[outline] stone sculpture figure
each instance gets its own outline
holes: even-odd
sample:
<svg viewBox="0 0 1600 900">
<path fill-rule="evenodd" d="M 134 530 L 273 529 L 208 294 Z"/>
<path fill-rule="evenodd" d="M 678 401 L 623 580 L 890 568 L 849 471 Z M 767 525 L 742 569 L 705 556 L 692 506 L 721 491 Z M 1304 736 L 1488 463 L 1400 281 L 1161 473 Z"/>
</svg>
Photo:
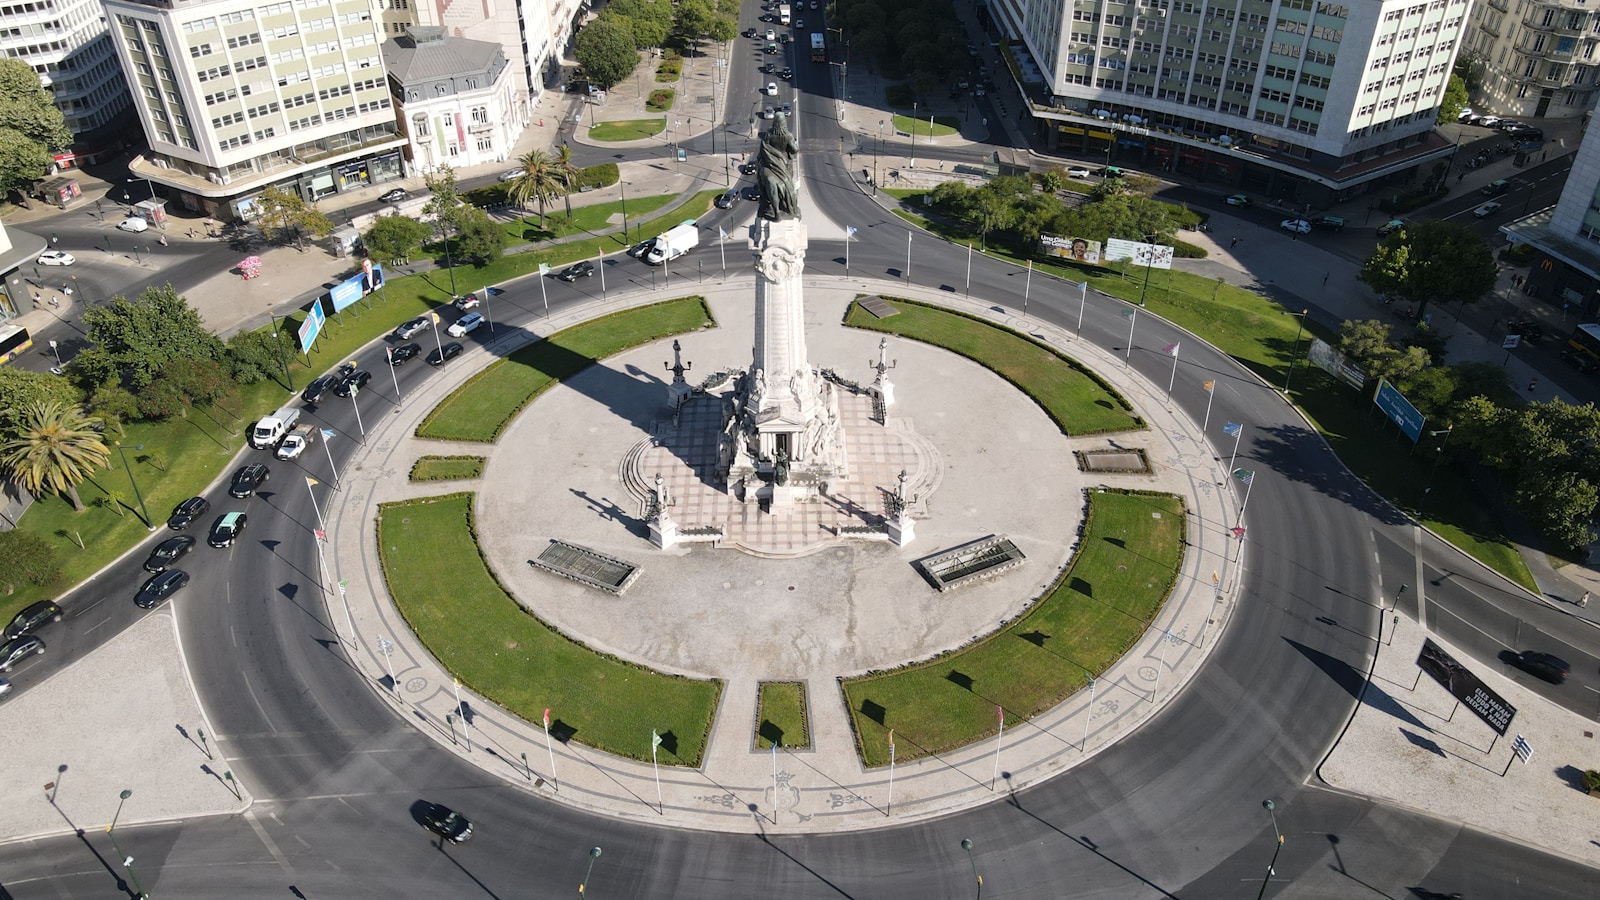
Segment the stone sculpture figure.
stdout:
<svg viewBox="0 0 1600 900">
<path fill-rule="evenodd" d="M 758 156 L 758 183 L 762 194 L 757 216 L 772 221 L 780 221 L 800 218 L 794 168 L 799 146 L 787 127 L 787 116 L 779 115 L 763 137 Z"/>
</svg>

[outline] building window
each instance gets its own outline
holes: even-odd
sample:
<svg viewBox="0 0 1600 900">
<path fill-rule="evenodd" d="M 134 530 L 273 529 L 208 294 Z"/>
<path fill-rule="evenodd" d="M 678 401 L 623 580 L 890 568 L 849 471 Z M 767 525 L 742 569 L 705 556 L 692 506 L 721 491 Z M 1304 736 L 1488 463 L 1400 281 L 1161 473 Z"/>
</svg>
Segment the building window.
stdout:
<svg viewBox="0 0 1600 900">
<path fill-rule="evenodd" d="M 493 151 L 493 138 L 490 136 L 480 136 L 476 141 L 477 150 L 481 152 Z"/>
</svg>

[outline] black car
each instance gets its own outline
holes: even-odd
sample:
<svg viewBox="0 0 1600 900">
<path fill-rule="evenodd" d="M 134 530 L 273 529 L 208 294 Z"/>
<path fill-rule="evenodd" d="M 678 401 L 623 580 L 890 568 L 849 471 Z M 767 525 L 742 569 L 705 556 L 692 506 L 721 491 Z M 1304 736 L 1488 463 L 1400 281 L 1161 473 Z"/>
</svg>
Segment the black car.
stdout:
<svg viewBox="0 0 1600 900">
<path fill-rule="evenodd" d="M 366 370 L 357 370 L 344 377 L 335 389 L 335 393 L 341 397 L 348 397 L 358 392 L 367 385 L 371 378 L 371 373 Z"/>
<path fill-rule="evenodd" d="M 62 618 L 62 611 L 58 605 L 50 601 L 40 601 L 30 605 L 17 614 L 5 628 L 3 638 L 7 640 L 37 631 L 49 622 L 59 622 Z"/>
<path fill-rule="evenodd" d="M 450 342 L 427 353 L 426 361 L 429 365 L 440 366 L 445 362 L 458 356 L 463 351 L 463 345 L 458 342 Z"/>
<path fill-rule="evenodd" d="M 714 199 L 714 205 L 720 209 L 729 209 L 733 207 L 738 198 L 736 193 L 731 191 L 726 193 L 720 194 Z"/>
<path fill-rule="evenodd" d="M 1554 684 L 1560 684 L 1566 681 L 1571 669 L 1570 665 L 1565 661 L 1548 653 L 1536 651 L 1521 651 L 1511 660 L 1514 665 L 1541 679 Z"/>
<path fill-rule="evenodd" d="M 380 195 L 379 200 L 386 203 L 396 203 L 409 197 L 409 192 L 402 188 L 394 188 Z"/>
<path fill-rule="evenodd" d="M 779 73 L 782 78 L 787 80 L 793 78 L 793 71 L 792 67 L 784 66 Z"/>
<path fill-rule="evenodd" d="M 144 609 L 152 608 L 165 600 L 188 583 L 190 579 L 189 573 L 176 569 L 171 569 L 153 576 L 142 586 L 135 598 L 136 605 Z"/>
<path fill-rule="evenodd" d="M 174 510 L 167 523 L 169 528 L 180 531 L 186 529 L 197 519 L 209 510 L 211 504 L 205 498 L 196 496 L 188 499 L 179 504 Z"/>
<path fill-rule="evenodd" d="M 302 392 L 302 400 L 307 403 L 316 404 L 331 390 L 337 386 L 341 380 L 341 376 L 335 373 L 327 373 L 313 380 Z"/>
<path fill-rule="evenodd" d="M 41 654 L 45 652 L 45 643 L 37 637 L 32 635 L 23 635 L 0 644 L 0 671 L 10 671 L 16 663 L 31 655 Z"/>
<path fill-rule="evenodd" d="M 210 531 L 208 542 L 211 547 L 220 549 L 232 546 L 245 529 L 247 525 L 247 515 L 241 512 L 229 512 L 219 517 L 214 523 Z"/>
<path fill-rule="evenodd" d="M 776 71 L 777 67 L 776 63 L 771 61 L 764 62 L 759 68 L 761 72 L 765 74 L 770 74 Z"/>
<path fill-rule="evenodd" d="M 440 804 L 424 803 L 421 812 L 421 817 L 427 828 L 442 837 L 455 843 L 466 842 L 472 836 L 472 826 L 465 816 Z"/>
<path fill-rule="evenodd" d="M 399 366 L 411 359 L 421 354 L 421 345 L 413 342 L 392 349 L 389 354 L 389 361 L 392 366 Z"/>
<path fill-rule="evenodd" d="M 189 552 L 194 546 L 197 540 L 192 536 L 185 534 L 164 540 L 152 550 L 143 567 L 147 572 L 156 573 L 164 572 Z"/>
<path fill-rule="evenodd" d="M 1515 320 L 1507 323 L 1507 333 L 1520 335 L 1524 341 L 1535 342 L 1543 339 L 1544 333 L 1542 326 L 1532 320 Z"/>
<path fill-rule="evenodd" d="M 556 274 L 555 278 L 570 283 L 574 282 L 580 277 L 591 277 L 596 269 L 592 262 L 585 260 L 573 264 Z"/>
<path fill-rule="evenodd" d="M 743 191 L 743 196 L 748 201 L 758 201 L 762 198 L 760 188 L 754 185 L 749 185 Z"/>
<path fill-rule="evenodd" d="M 634 245 L 627 251 L 629 256 L 636 258 L 642 258 L 655 246 L 656 238 L 650 238 Z"/>
<path fill-rule="evenodd" d="M 1585 352 L 1568 348 L 1560 353 L 1560 359 L 1583 374 L 1594 374 L 1600 371 L 1600 361 Z"/>
<path fill-rule="evenodd" d="M 229 491 L 230 495 L 236 498 L 247 498 L 253 495 L 258 488 L 270 478 L 269 468 L 263 464 L 251 464 L 242 467 L 235 472 Z"/>
<path fill-rule="evenodd" d="M 743 175 L 752 175 L 756 174 L 758 167 L 755 162 L 747 162 L 739 164 L 738 171 Z"/>
</svg>

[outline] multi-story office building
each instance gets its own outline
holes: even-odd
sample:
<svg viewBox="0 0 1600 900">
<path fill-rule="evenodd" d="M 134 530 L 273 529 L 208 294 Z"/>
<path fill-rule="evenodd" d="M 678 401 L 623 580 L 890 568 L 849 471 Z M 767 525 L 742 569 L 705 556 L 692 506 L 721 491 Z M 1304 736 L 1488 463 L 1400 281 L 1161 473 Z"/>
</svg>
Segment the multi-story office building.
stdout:
<svg viewBox="0 0 1600 900">
<path fill-rule="evenodd" d="M 0 3 L 0 55 L 22 60 L 38 71 L 43 85 L 50 90 L 77 142 L 70 152 L 58 154 L 55 162 L 64 169 L 80 162 L 94 162 L 97 156 L 121 147 L 120 132 L 131 124 L 130 102 L 120 66 L 107 30 L 103 7 L 97 0 L 12 0 Z"/>
<path fill-rule="evenodd" d="M 308 200 L 402 177 L 401 144 L 381 56 L 382 35 L 371 2 L 361 0 L 105 0 L 117 51 L 131 83 L 133 99 L 151 151 L 131 164 L 134 174 L 167 186 L 172 197 L 186 207 L 224 218 L 249 217 L 252 197 L 273 184 L 295 190 Z"/>
<path fill-rule="evenodd" d="M 530 97 L 536 99 L 546 85 L 553 84 L 559 74 L 559 58 L 576 18 L 587 5 L 587 0 L 463 0 L 383 0 L 385 26 L 391 36 L 405 33 L 407 15 L 411 24 L 442 27 L 452 36 L 501 44 L 526 100 Z"/>
<path fill-rule="evenodd" d="M 1526 294 L 1541 298 L 1571 313 L 1574 320 L 1600 315 L 1600 128 L 1590 127 L 1585 132 L 1556 205 L 1524 216 L 1499 228 L 1511 243 L 1528 245 L 1534 251 L 1529 273 L 1521 287 Z"/>
<path fill-rule="evenodd" d="M 505 160 L 513 151 L 514 144 L 528 122 L 529 113 L 520 73 L 514 75 L 501 44 L 447 36 L 443 27 L 415 26 L 405 36 L 383 43 L 382 52 L 400 124 L 409 141 L 406 152 L 414 171 L 429 172 L 444 164 L 455 168 Z"/>
<path fill-rule="evenodd" d="M 988 0 L 987 17 L 1008 41 L 1042 137 L 1050 147 L 1126 165 L 1181 172 L 1294 203 L 1324 207 L 1374 189 L 1415 179 L 1421 169 L 1454 149 L 1435 129 L 1435 120 L 1465 26 L 1469 0 L 1390 0 L 1349 6 L 1326 0 L 1145 0 L 1124 3 L 1105 0 Z"/>
<path fill-rule="evenodd" d="M 1584 9 L 1584 0 L 1480 0 L 1474 7 L 1463 50 L 1464 57 L 1472 60 L 1481 84 L 1473 97 L 1474 108 L 1502 115 L 1541 117 L 1573 117 L 1592 109 L 1600 86 L 1600 10 Z"/>
</svg>

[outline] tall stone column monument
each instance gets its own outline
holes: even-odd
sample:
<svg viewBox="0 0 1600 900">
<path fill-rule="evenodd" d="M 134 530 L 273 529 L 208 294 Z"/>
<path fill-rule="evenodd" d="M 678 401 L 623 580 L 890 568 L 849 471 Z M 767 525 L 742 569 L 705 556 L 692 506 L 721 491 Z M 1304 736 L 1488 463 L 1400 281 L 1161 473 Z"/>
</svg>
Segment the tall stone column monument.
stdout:
<svg viewBox="0 0 1600 900">
<path fill-rule="evenodd" d="M 808 234 L 800 217 L 794 171 L 798 146 L 787 126 L 787 116 L 780 115 L 762 140 L 758 157 L 758 182 L 762 195 L 758 215 L 749 235 L 757 273 L 752 363 L 744 378 L 722 458 L 730 489 L 743 489 L 748 501 L 752 487 L 761 498 L 771 498 L 775 508 L 791 500 L 813 498 L 829 479 L 847 473 L 845 442 L 834 385 L 822 379 L 809 362 L 806 346 L 802 279 Z"/>
</svg>

